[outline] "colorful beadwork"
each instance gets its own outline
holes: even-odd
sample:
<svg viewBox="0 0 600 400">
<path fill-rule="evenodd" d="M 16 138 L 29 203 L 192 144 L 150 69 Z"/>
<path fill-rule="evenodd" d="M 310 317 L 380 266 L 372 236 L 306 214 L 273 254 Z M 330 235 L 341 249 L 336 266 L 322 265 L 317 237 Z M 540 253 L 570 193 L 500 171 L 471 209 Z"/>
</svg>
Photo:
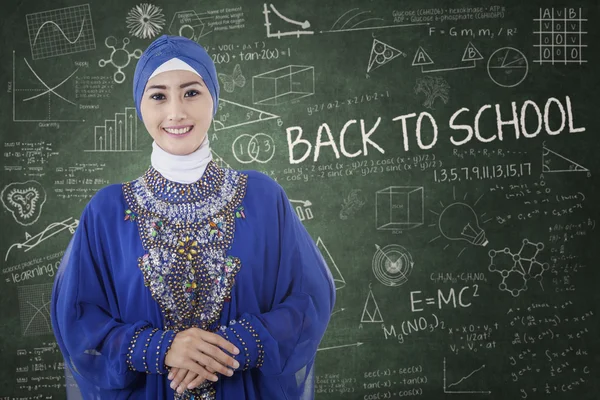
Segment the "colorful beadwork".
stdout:
<svg viewBox="0 0 600 400">
<path fill-rule="evenodd" d="M 135 220 L 137 216 L 132 210 L 128 209 L 126 210 L 125 211 L 125 215 L 124 220 L 126 220 L 135 221 Z"/>
<path fill-rule="evenodd" d="M 209 221 L 210 229 L 209 233 L 211 236 L 215 234 L 217 234 L 219 236 L 223 235 L 223 223 L 221 222 Z"/>
<path fill-rule="evenodd" d="M 236 208 L 236 213 L 235 211 L 236 218 L 241 218 L 245 219 L 244 209 L 245 208 L 241 205 Z"/>
<path fill-rule="evenodd" d="M 151 235 L 153 236 L 157 236 L 160 230 L 162 229 L 163 223 L 162 221 L 158 221 L 156 222 L 152 222 L 151 225 Z"/>
<path fill-rule="evenodd" d="M 246 192 L 247 176 L 237 171 L 221 168 L 211 161 L 200 180 L 191 184 L 183 184 L 169 181 L 160 175 L 154 168 L 150 167 L 141 178 L 123 184 L 123 191 L 130 213 L 135 216 L 145 254 L 138 259 L 138 265 L 144 277 L 144 282 L 161 308 L 165 317 L 165 328 L 178 332 L 193 326 L 212 332 L 216 330 L 224 302 L 229 300 L 234 279 L 241 266 L 239 258 L 226 254 L 232 245 L 236 216 L 244 214 L 241 204 Z M 207 381 L 198 387 L 175 396 L 176 399 L 214 399 L 214 382 Z"/>
<path fill-rule="evenodd" d="M 196 240 L 192 240 L 189 236 L 187 236 L 178 242 L 178 250 L 177 248 L 178 253 L 184 256 L 187 260 L 192 261 L 194 257 L 198 254 L 198 243 Z"/>
</svg>

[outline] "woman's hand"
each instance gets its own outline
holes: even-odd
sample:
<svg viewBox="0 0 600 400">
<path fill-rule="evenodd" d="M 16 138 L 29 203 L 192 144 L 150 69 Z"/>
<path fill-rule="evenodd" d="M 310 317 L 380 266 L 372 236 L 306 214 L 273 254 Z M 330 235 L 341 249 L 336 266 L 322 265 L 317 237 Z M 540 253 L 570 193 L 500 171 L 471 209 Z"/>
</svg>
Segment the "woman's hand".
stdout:
<svg viewBox="0 0 600 400">
<path fill-rule="evenodd" d="M 232 354 L 239 354 L 239 350 L 232 344 L 218 335 L 198 328 L 191 328 L 177 333 L 165 358 L 165 364 L 170 367 L 178 368 L 178 374 L 182 374 L 186 379 L 188 371 L 196 374 L 198 376 L 190 377 L 190 382 L 195 378 L 199 378 L 200 383 L 206 380 L 217 381 L 216 372 L 229 376 L 230 367 L 235 368 L 239 368 L 239 363 L 234 359 L 225 353 L 221 348 Z M 184 374 L 181 370 L 185 370 L 185 376 Z"/>
<path fill-rule="evenodd" d="M 172 389 L 176 390 L 179 393 L 183 393 L 187 389 L 193 389 L 199 386 L 206 380 L 194 372 L 174 367 L 169 374 L 168 378 L 172 381 L 170 385 Z M 208 372 L 212 373 L 216 372 L 208 367 L 204 367 Z M 229 369 L 230 373 L 229 376 L 233 375 L 233 371 Z"/>
</svg>

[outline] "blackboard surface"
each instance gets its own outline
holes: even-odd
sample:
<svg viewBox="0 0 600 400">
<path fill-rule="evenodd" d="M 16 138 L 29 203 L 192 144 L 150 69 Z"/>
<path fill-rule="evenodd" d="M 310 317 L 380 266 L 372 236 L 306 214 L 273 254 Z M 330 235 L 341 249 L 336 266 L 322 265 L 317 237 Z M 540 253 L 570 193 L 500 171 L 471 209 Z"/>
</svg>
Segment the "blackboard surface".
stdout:
<svg viewBox="0 0 600 400">
<path fill-rule="evenodd" d="M 86 203 L 104 185 L 135 179 L 149 166 L 152 140 L 136 116 L 131 91 L 135 61 L 151 40 L 164 33 L 188 36 L 205 46 L 217 64 L 221 89 L 221 104 L 209 132 L 214 159 L 227 168 L 260 170 L 277 180 L 285 189 L 297 212 L 322 252 L 336 280 L 337 304 L 317 355 L 315 390 L 317 399 L 600 399 L 598 230 L 600 194 L 598 172 L 599 6 L 598 1 L 305 1 L 301 2 L 215 1 L 165 1 L 146 3 L 110 0 L 88 2 L 13 0 L 2 3 L 2 126 L 0 284 L 1 399 L 64 399 L 72 387 L 51 331 L 48 309 L 54 273 Z"/>
</svg>

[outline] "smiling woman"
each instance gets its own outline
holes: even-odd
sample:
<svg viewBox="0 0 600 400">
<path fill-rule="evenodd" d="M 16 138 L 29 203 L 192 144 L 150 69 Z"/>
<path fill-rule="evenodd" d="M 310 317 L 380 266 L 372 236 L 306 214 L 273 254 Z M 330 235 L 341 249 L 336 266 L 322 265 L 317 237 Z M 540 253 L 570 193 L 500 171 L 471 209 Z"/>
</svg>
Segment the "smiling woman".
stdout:
<svg viewBox="0 0 600 400">
<path fill-rule="evenodd" d="M 314 398 L 314 364 L 317 348 L 327 326 L 335 300 L 334 280 L 316 245 L 296 215 L 282 187 L 263 173 L 220 168 L 213 160 L 207 132 L 218 107 L 219 89 L 214 63 L 203 47 L 187 38 L 162 35 L 151 44 L 139 60 L 134 77 L 133 93 L 137 111 L 153 141 L 150 168 L 135 180 L 102 188 L 86 206 L 56 274 L 51 303 L 52 326 L 66 365 L 76 380 L 84 399 L 224 399 L 249 400 L 268 399 L 309 400 Z"/>
<path fill-rule="evenodd" d="M 178 155 L 187 155 L 198 149 L 205 138 L 212 119 L 213 109 L 213 103 L 212 98 L 203 80 L 197 73 L 186 70 L 165 70 L 150 77 L 141 101 L 141 113 L 145 127 L 156 143 L 164 150 L 171 154 Z M 181 60 L 171 59 L 169 68 L 179 68 L 178 62 L 184 64 Z"/>
</svg>

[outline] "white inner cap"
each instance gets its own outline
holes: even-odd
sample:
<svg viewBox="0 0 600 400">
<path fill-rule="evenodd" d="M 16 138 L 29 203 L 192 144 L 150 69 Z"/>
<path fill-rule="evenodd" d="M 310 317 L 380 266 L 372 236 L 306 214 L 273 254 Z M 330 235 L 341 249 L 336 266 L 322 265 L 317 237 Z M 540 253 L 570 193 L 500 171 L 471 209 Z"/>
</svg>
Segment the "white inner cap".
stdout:
<svg viewBox="0 0 600 400">
<path fill-rule="evenodd" d="M 181 60 L 177 58 L 172 58 L 159 66 L 151 75 L 148 79 L 150 79 L 159 74 L 165 72 L 175 70 L 185 70 L 190 71 L 194 73 L 202 78 L 202 76 L 193 68 L 188 64 Z"/>
</svg>

